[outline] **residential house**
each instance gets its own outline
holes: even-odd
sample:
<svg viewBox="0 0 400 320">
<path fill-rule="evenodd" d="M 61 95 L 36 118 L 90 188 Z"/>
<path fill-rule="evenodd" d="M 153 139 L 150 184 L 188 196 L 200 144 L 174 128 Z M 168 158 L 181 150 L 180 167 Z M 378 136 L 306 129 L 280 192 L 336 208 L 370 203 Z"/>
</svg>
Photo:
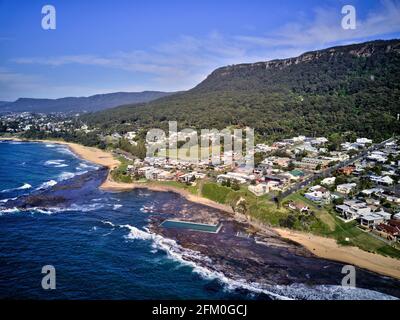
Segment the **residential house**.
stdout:
<svg viewBox="0 0 400 320">
<path fill-rule="evenodd" d="M 357 143 L 361 145 L 372 144 L 373 142 L 373 140 L 366 138 L 358 138 L 356 139 L 356 143 Z"/>
<path fill-rule="evenodd" d="M 357 184 L 355 183 L 349 183 L 345 184 L 342 184 L 337 186 L 336 188 L 337 192 L 348 195 L 349 194 L 357 187 Z"/>
<path fill-rule="evenodd" d="M 366 215 L 371 213 L 371 208 L 364 202 L 357 200 L 345 200 L 343 204 L 344 205 L 338 205 L 334 208 L 341 214 L 341 216 L 347 220 L 353 220 L 358 218 L 361 216 Z"/>
<path fill-rule="evenodd" d="M 330 177 L 323 179 L 321 182 L 321 184 L 328 186 L 331 186 L 335 184 L 336 178 L 337 177 Z"/>
<path fill-rule="evenodd" d="M 373 213 L 376 214 L 380 216 L 385 220 L 383 221 L 387 221 L 391 220 L 391 218 L 392 214 L 384 211 L 382 208 L 380 211 L 377 211 Z"/>
<path fill-rule="evenodd" d="M 374 151 L 368 155 L 367 158 L 369 160 L 375 162 L 383 163 L 387 161 L 387 158 L 385 153 L 378 151 Z"/>
<path fill-rule="evenodd" d="M 321 186 L 317 185 L 309 189 L 309 192 L 308 192 L 304 194 L 305 198 L 317 203 L 327 204 L 330 203 L 331 199 L 331 193 L 325 188 Z"/>
<path fill-rule="evenodd" d="M 234 181 L 240 184 L 245 184 L 247 182 L 246 179 L 237 176 L 233 176 L 228 174 L 222 174 L 217 176 L 217 182 L 220 183 L 230 181 Z"/>
<path fill-rule="evenodd" d="M 289 164 L 292 160 L 291 158 L 283 157 L 277 157 L 272 159 L 272 164 L 280 167 L 285 168 L 289 166 Z"/>
<path fill-rule="evenodd" d="M 374 194 L 380 194 L 384 192 L 384 189 L 378 188 L 372 188 L 370 189 L 365 189 L 361 191 L 362 194 L 366 196 L 370 196 Z"/>
<path fill-rule="evenodd" d="M 376 228 L 375 232 L 382 237 L 388 240 L 392 241 L 398 239 L 400 236 L 400 228 L 391 225 L 385 224 L 380 224 L 376 226 Z"/>
<path fill-rule="evenodd" d="M 372 182 L 374 182 L 378 184 L 385 185 L 391 185 L 395 182 L 394 181 L 391 177 L 387 176 L 380 176 L 370 175 L 369 178 Z"/>
<path fill-rule="evenodd" d="M 338 171 L 341 175 L 342 174 L 347 175 L 347 176 L 352 174 L 354 172 L 355 168 L 355 166 L 347 166 L 345 167 L 339 168 Z"/>
<path fill-rule="evenodd" d="M 378 225 L 383 223 L 384 222 L 384 218 L 382 216 L 372 213 L 371 214 L 367 214 L 360 217 L 360 224 L 365 227 L 371 228 Z"/>
<path fill-rule="evenodd" d="M 383 194 L 382 197 L 386 199 L 387 201 L 392 202 L 398 204 L 400 204 L 400 197 L 398 197 L 396 196 Z"/>
<path fill-rule="evenodd" d="M 271 186 L 271 184 L 267 183 L 260 183 L 256 185 L 251 185 L 248 187 L 249 191 L 253 193 L 258 197 L 259 197 L 270 192 Z"/>
<path fill-rule="evenodd" d="M 264 178 L 266 182 L 271 181 L 279 182 L 280 185 L 286 185 L 289 181 L 289 177 L 285 175 L 280 174 L 277 174 L 273 175 L 266 175 Z"/>
<path fill-rule="evenodd" d="M 306 174 L 302 171 L 297 169 L 295 169 L 291 171 L 287 174 L 290 174 L 290 179 L 296 181 L 301 180 L 305 175 Z"/>
</svg>

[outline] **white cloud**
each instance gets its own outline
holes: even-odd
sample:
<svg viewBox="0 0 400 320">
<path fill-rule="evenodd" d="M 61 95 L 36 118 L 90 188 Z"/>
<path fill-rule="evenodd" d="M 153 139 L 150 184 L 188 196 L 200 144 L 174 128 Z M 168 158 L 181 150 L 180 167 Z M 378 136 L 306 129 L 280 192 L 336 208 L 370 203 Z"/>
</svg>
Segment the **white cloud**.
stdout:
<svg viewBox="0 0 400 320">
<path fill-rule="evenodd" d="M 142 76 L 146 76 L 147 90 L 184 90 L 192 87 L 204 79 L 206 75 L 218 67 L 238 63 L 264 61 L 279 58 L 295 57 L 305 51 L 322 48 L 332 44 L 343 44 L 355 41 L 360 41 L 393 33 L 400 32 L 400 2 L 396 0 L 382 0 L 380 10 L 369 13 L 364 19 L 358 18 L 356 30 L 342 30 L 341 25 L 341 15 L 340 10 L 329 8 L 319 8 L 315 10 L 313 18 L 308 22 L 301 17 L 302 23 L 291 23 L 270 32 L 264 36 L 244 35 L 229 36 L 223 35 L 215 31 L 201 38 L 185 35 L 180 36 L 176 40 L 143 50 L 124 52 L 116 52 L 105 55 L 88 54 L 47 57 L 23 57 L 12 60 L 18 64 L 36 64 L 57 67 L 65 65 L 85 65 L 126 71 L 138 76 L 133 78 L 134 87 L 143 87 Z M 22 82 L 28 85 L 29 81 L 22 76 Z M 72 86 L 71 91 L 77 92 L 83 91 L 77 89 Z"/>
<path fill-rule="evenodd" d="M 309 23 L 293 23 L 287 24 L 274 32 L 272 36 L 267 34 L 265 37 L 253 36 L 237 36 L 236 39 L 251 45 L 269 48 L 280 47 L 284 46 L 291 47 L 307 48 L 311 47 L 315 48 L 341 42 L 345 42 L 361 40 L 390 34 L 400 32 L 400 3 L 395 0 L 381 0 L 382 5 L 380 10 L 375 12 L 370 12 L 365 19 L 357 18 L 356 30 L 346 30 L 342 29 L 341 24 L 342 14 L 336 10 L 321 8 L 315 10 L 315 18 Z"/>
</svg>

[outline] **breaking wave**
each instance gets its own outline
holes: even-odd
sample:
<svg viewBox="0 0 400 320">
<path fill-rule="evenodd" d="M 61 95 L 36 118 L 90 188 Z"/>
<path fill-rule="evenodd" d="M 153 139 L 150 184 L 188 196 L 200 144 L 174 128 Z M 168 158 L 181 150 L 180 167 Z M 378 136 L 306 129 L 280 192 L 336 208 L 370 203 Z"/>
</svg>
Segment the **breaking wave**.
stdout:
<svg viewBox="0 0 400 320">
<path fill-rule="evenodd" d="M 58 152 L 62 154 L 69 155 L 75 156 L 73 157 L 78 158 L 76 154 L 71 151 L 68 147 L 62 147 L 58 146 L 57 149 L 54 149 Z"/>
<path fill-rule="evenodd" d="M 81 205 L 73 204 L 69 207 L 51 207 L 47 208 L 39 207 L 35 207 L 24 210 L 20 209 L 16 207 L 12 208 L 1 208 L 0 206 L 0 216 L 4 214 L 16 213 L 21 212 L 36 213 L 45 214 L 49 215 L 58 213 L 63 212 L 77 211 L 78 212 L 88 212 L 97 210 L 103 208 L 103 205 L 99 204 L 97 204 Z"/>
<path fill-rule="evenodd" d="M 70 179 L 78 175 L 82 175 L 88 172 L 89 171 L 80 171 L 78 172 L 74 172 L 76 173 L 70 172 L 63 172 L 57 177 L 58 181 L 62 181 Z"/>
<path fill-rule="evenodd" d="M 49 160 L 45 162 L 45 165 L 48 166 L 56 166 L 60 165 L 64 162 L 66 161 L 64 160 Z"/>
<path fill-rule="evenodd" d="M 79 170 L 92 169 L 98 169 L 98 166 L 95 165 L 91 165 L 86 163 L 80 163 L 78 167 L 75 169 Z"/>
<path fill-rule="evenodd" d="M 17 213 L 21 211 L 18 208 L 14 207 L 15 208 L 1 209 L 0 210 L 0 215 L 13 213 Z"/>
<path fill-rule="evenodd" d="M 13 201 L 17 199 L 17 197 L 13 198 L 5 199 L 0 200 L 1 203 L 7 203 L 9 201 Z"/>
<path fill-rule="evenodd" d="M 24 190 L 29 189 L 33 186 L 29 185 L 31 184 L 25 183 L 23 185 L 17 188 L 7 189 L 1 191 L 1 193 L 3 193 L 19 190 Z"/>
<path fill-rule="evenodd" d="M 112 227 L 116 227 L 115 224 L 112 223 L 112 222 L 104 220 L 101 220 L 102 223 L 108 225 L 110 225 Z"/>
<path fill-rule="evenodd" d="M 60 168 L 67 167 L 69 166 L 63 162 L 65 162 L 65 160 L 49 160 L 45 162 L 45 165 L 48 166 L 52 166 L 56 168 Z"/>
<path fill-rule="evenodd" d="M 45 182 L 40 185 L 36 190 L 43 190 L 53 186 L 57 184 L 58 183 L 54 180 L 50 180 L 50 181 Z"/>
</svg>

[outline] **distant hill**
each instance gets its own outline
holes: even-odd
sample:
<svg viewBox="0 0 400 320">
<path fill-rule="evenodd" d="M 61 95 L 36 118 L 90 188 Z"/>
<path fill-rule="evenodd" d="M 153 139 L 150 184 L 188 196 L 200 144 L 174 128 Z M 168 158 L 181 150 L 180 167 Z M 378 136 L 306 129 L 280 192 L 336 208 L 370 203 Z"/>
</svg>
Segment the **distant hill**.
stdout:
<svg viewBox="0 0 400 320">
<path fill-rule="evenodd" d="M 138 105 L 134 108 L 128 105 L 84 116 L 84 121 L 114 130 L 119 128 L 124 123 L 130 123 L 138 127 L 166 127 L 169 120 L 177 120 L 180 127 L 207 128 L 223 128 L 229 126 L 251 126 L 261 138 L 268 139 L 298 134 L 317 135 L 327 135 L 338 132 L 350 131 L 357 134 L 378 139 L 389 136 L 395 132 L 400 133 L 400 124 L 395 120 L 400 110 L 400 40 L 379 41 L 369 42 L 337 47 L 305 53 L 295 58 L 229 66 L 220 68 L 211 73 L 203 82 L 191 90 L 144 104 Z"/>
<path fill-rule="evenodd" d="M 57 99 L 48 99 L 20 98 L 14 102 L 4 103 L 0 102 L 0 112 L 35 112 L 40 113 L 63 112 L 67 113 L 78 112 L 92 112 L 114 107 L 125 104 L 133 104 L 147 102 L 170 95 L 172 93 L 153 91 L 146 91 L 142 92 L 121 92 L 105 94 L 100 94 L 87 97 L 69 97 Z"/>
</svg>

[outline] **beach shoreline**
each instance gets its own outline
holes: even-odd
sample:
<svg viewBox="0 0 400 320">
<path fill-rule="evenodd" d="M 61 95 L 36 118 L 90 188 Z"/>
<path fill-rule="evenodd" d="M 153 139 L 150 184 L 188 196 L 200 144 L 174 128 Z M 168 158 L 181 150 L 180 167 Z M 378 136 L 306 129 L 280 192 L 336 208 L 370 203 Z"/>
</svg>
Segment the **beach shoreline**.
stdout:
<svg viewBox="0 0 400 320">
<path fill-rule="evenodd" d="M 314 255 L 321 258 L 344 263 L 360 267 L 367 270 L 398 279 L 400 279 L 400 260 L 373 253 L 364 251 L 356 247 L 348 246 L 340 246 L 335 239 L 318 236 L 312 234 L 278 228 L 270 227 L 251 221 L 246 221 L 261 230 L 266 229 L 275 231 L 282 237 L 288 239 L 297 243 L 309 250 Z M 104 151 L 96 148 L 83 146 L 79 144 L 55 140 L 26 140 L 15 138 L 0 138 L 1 140 L 37 142 L 66 145 L 78 156 L 85 160 L 109 168 L 108 176 L 100 188 L 105 191 L 114 192 L 118 192 L 131 191 L 135 189 L 145 189 L 158 192 L 174 192 L 184 197 L 189 201 L 205 205 L 220 210 L 224 211 L 230 214 L 234 214 L 233 210 L 229 206 L 217 203 L 213 201 L 191 193 L 189 191 L 170 186 L 147 182 L 123 183 L 113 181 L 110 174 L 111 170 L 117 167 L 121 163 L 110 152 Z"/>
</svg>

